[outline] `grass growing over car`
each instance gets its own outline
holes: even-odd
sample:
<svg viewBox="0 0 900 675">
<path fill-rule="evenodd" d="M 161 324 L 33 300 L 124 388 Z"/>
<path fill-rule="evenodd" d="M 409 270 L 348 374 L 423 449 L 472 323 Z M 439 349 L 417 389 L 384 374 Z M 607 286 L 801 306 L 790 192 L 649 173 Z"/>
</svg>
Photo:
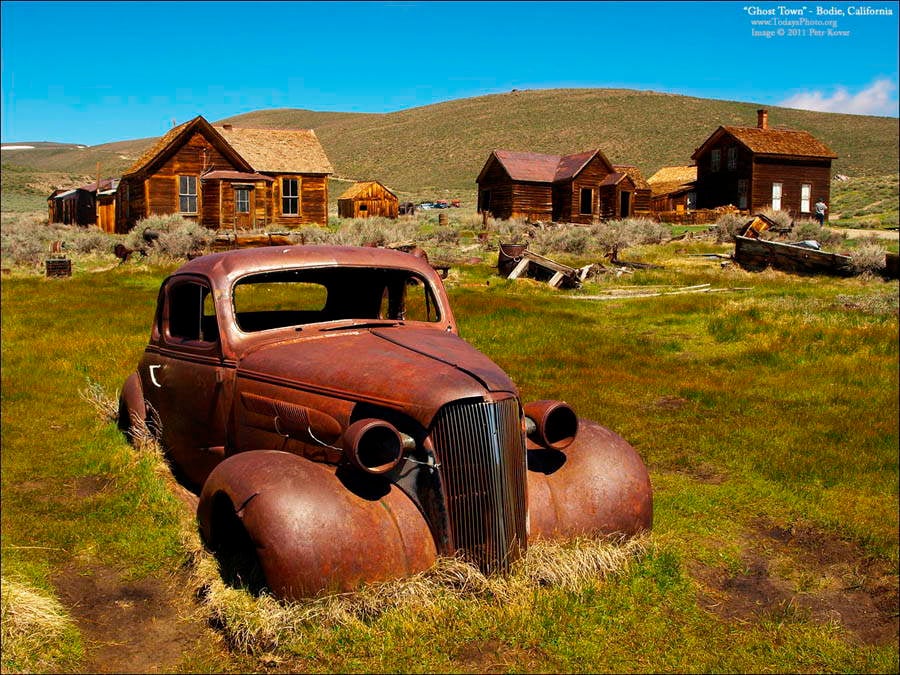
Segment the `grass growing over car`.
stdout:
<svg viewBox="0 0 900 675">
<path fill-rule="evenodd" d="M 97 272 L 78 269 L 70 280 L 12 276 L 2 284 L 2 513 L 4 669 L 84 671 L 95 664 L 102 647 L 71 600 L 70 584 L 84 575 L 137 584 L 174 577 L 186 592 L 202 591 L 185 626 L 215 620 L 229 650 L 210 637 L 170 655 L 136 628 L 129 631 L 129 650 L 149 649 L 168 671 L 278 669 L 315 672 L 672 671 L 896 671 L 898 528 L 898 284 L 874 279 L 802 278 L 775 272 L 751 274 L 687 254 L 727 249 L 713 245 L 676 242 L 622 256 L 665 263 L 666 269 L 604 276 L 579 291 L 559 292 L 537 282 L 502 280 L 489 265 L 455 266 L 447 282 L 462 335 L 512 375 L 526 399 L 559 398 L 630 440 L 648 464 L 655 491 L 655 530 L 613 568 L 568 582 L 515 576 L 502 588 L 453 572 L 456 582 L 430 578 L 428 602 L 403 602 L 403 584 L 380 589 L 381 594 L 288 607 L 224 585 L 190 529 L 191 517 L 153 453 L 134 450 L 81 392 L 92 382 L 110 397 L 133 369 L 146 343 L 159 284 L 170 268 L 135 262 Z M 63 601 L 70 621 L 35 652 L 12 651 L 6 641 L 9 580 Z M 668 291 L 702 284 L 733 290 L 593 301 L 620 288 Z"/>
</svg>

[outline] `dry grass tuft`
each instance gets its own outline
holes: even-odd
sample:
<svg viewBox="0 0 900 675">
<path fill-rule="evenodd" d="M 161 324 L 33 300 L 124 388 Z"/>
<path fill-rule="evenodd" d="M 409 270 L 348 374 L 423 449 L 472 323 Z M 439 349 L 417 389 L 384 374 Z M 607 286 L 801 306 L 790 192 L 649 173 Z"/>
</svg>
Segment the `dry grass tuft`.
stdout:
<svg viewBox="0 0 900 675">
<path fill-rule="evenodd" d="M 299 602 L 281 602 L 266 594 L 255 597 L 246 591 L 230 587 L 222 581 L 216 561 L 195 537 L 186 543 L 191 549 L 193 578 L 211 622 L 220 629 L 230 645 L 243 651 L 259 653 L 277 648 L 311 625 L 326 627 L 356 625 L 375 620 L 389 611 L 415 615 L 410 622 L 438 614 L 453 603 L 472 602 L 529 607 L 537 587 L 557 587 L 576 592 L 598 581 L 623 572 L 647 550 L 647 538 L 598 540 L 586 538 L 565 542 L 536 541 L 508 575 L 485 576 L 473 565 L 458 558 L 442 557 L 429 569 L 407 578 L 366 585 L 353 592 L 327 595 Z"/>
<path fill-rule="evenodd" d="M 87 383 L 85 387 L 79 390 L 80 397 L 95 409 L 104 423 L 113 423 L 117 421 L 119 413 L 118 406 L 118 391 L 111 397 L 101 385 L 87 376 L 86 379 Z"/>
<path fill-rule="evenodd" d="M 14 663 L 23 666 L 40 659 L 48 646 L 52 645 L 72 626 L 72 622 L 62 606 L 56 599 L 15 580 L 2 577 L 2 647 L 4 664 Z"/>
</svg>

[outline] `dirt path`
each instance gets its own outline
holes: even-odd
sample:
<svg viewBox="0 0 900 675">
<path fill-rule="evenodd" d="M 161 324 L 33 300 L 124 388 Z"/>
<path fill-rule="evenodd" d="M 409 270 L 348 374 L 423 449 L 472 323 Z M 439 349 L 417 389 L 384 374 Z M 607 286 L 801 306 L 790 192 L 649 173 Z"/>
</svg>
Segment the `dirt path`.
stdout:
<svg viewBox="0 0 900 675">
<path fill-rule="evenodd" d="M 80 565 L 76 563 L 67 567 L 55 580 L 61 601 L 68 607 L 78 624 L 85 642 L 84 672 L 107 673 L 154 673 L 185 669 L 187 659 L 215 664 L 229 660 L 221 636 L 206 625 L 191 597 L 186 579 L 178 577 L 132 581 L 124 580 L 116 570 L 100 566 Z"/>
<path fill-rule="evenodd" d="M 838 228 L 831 228 L 837 232 L 846 234 L 847 238 L 851 239 L 868 238 L 866 237 L 895 241 L 900 240 L 900 231 L 892 230 L 864 229 Z"/>
</svg>

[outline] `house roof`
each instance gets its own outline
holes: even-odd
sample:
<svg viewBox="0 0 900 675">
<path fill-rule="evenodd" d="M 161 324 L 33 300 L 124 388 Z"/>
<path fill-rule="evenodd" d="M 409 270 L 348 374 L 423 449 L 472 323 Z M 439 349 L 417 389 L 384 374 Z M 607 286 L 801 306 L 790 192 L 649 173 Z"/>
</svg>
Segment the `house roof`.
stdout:
<svg viewBox="0 0 900 675">
<path fill-rule="evenodd" d="M 641 172 L 637 167 L 630 165 L 614 165 L 613 167 L 616 172 L 624 173 L 626 175 L 631 179 L 637 189 L 646 190 L 650 190 L 650 185 L 644 178 Z"/>
<path fill-rule="evenodd" d="M 314 131 L 310 129 L 259 129 L 235 127 L 229 126 L 214 127 L 225 139 L 257 172 L 299 174 L 333 174 L 333 169 Z"/>
<path fill-rule="evenodd" d="M 697 168 L 695 164 L 690 166 L 677 166 L 663 167 L 651 176 L 647 181 L 654 196 L 674 193 L 686 189 L 694 188 L 697 177 Z"/>
<path fill-rule="evenodd" d="M 106 178 L 100 180 L 100 190 L 113 190 L 117 187 L 119 180 L 118 178 Z M 97 189 L 97 180 L 81 186 L 78 189 L 90 192 L 95 192 Z"/>
<path fill-rule="evenodd" d="M 602 152 L 598 149 L 569 155 L 560 155 L 502 150 L 496 150 L 491 154 L 503 167 L 512 180 L 527 182 L 553 183 L 573 179 L 596 155 L 600 156 L 607 166 L 611 166 Z"/>
<path fill-rule="evenodd" d="M 140 156 L 122 176 L 129 175 L 140 172 L 152 166 L 178 147 L 181 140 L 194 131 L 199 130 L 207 136 L 208 140 L 240 168 L 251 169 L 246 158 L 242 157 L 202 116 L 198 116 L 189 121 L 174 127 L 161 137 Z"/>
<path fill-rule="evenodd" d="M 338 198 L 339 200 L 346 199 L 352 199 L 365 194 L 367 190 L 374 186 L 378 186 L 388 194 L 396 198 L 398 197 L 378 181 L 361 181 L 349 186 Z"/>
<path fill-rule="evenodd" d="M 826 145 L 805 131 L 752 127 L 720 126 L 694 153 L 691 158 L 696 159 L 710 143 L 718 139 L 724 134 L 730 135 L 752 152 L 756 154 L 826 158 L 834 159 L 838 156 Z"/>
<path fill-rule="evenodd" d="M 617 172 L 619 171 L 608 174 L 599 184 L 600 187 L 612 186 L 616 185 L 628 177 L 624 172 Z"/>
</svg>

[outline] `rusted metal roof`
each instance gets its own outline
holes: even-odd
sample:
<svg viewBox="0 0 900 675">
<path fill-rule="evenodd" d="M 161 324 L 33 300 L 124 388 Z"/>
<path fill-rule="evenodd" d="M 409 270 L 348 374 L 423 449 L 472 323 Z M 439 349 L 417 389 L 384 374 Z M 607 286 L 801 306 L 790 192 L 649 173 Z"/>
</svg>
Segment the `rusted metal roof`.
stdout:
<svg viewBox="0 0 900 675">
<path fill-rule="evenodd" d="M 719 138 L 724 134 L 730 135 L 752 152 L 757 154 L 807 157 L 835 159 L 837 155 L 826 145 L 805 131 L 752 127 L 721 126 L 692 154 L 692 159 L 696 159 L 710 143 Z"/>
<path fill-rule="evenodd" d="M 201 179 L 236 180 L 273 182 L 276 179 L 257 173 L 244 172 L 221 170 L 215 170 L 202 175 Z"/>
<path fill-rule="evenodd" d="M 333 174 L 333 169 L 314 131 L 310 129 L 264 129 L 244 128 L 229 125 L 214 127 L 225 139 L 257 172 L 297 174 Z"/>
<path fill-rule="evenodd" d="M 501 150 L 494 150 L 493 155 L 504 168 L 512 180 L 527 182 L 553 183 L 569 180 L 578 174 L 594 157 L 599 155 L 607 165 L 611 166 L 600 150 L 596 150 L 567 155 L 561 155 Z"/>
<path fill-rule="evenodd" d="M 628 177 L 624 172 L 618 172 L 618 171 L 607 175 L 602 182 L 598 183 L 600 187 L 608 186 L 612 186 L 617 184 L 621 181 Z"/>
</svg>

